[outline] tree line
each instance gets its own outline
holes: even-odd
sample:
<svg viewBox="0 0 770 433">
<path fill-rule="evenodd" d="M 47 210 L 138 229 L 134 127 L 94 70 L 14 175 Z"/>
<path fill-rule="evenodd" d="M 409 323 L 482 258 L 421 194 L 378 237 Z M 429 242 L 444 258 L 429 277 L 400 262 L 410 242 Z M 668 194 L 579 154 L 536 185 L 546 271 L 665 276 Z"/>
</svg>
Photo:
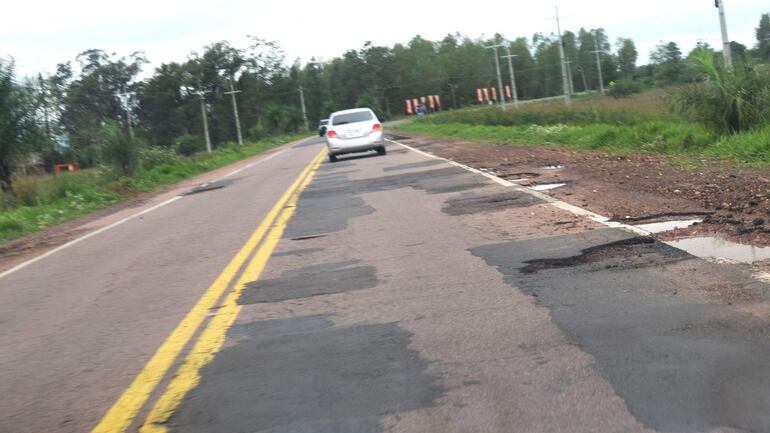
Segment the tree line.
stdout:
<svg viewBox="0 0 770 433">
<path fill-rule="evenodd" d="M 493 52 L 485 47 L 492 44 L 505 44 L 512 54 L 519 98 L 523 100 L 559 95 L 563 92 L 558 38 L 553 34 L 537 34 L 508 41 L 499 34 L 489 39 L 474 39 L 455 33 L 435 42 L 416 35 L 411 41 L 383 47 L 369 43 L 330 60 L 287 63 L 285 52 L 274 42 L 252 37 L 247 47 L 236 47 L 222 40 L 189 55 L 186 61 L 160 64 L 148 78 L 139 79 L 148 61 L 141 51 L 120 57 L 95 48 L 81 53 L 72 61 L 61 63 L 50 76 L 15 78 L 12 60 L 0 60 L 0 184 L 9 193 L 13 170 L 32 152 L 41 156 L 47 167 L 59 162 L 78 162 L 83 168 L 107 163 L 105 128 L 118 124 L 125 132 L 129 129 L 143 145 L 190 153 L 203 150 L 203 102 L 213 146 L 237 140 L 230 91 L 237 90 L 238 109 L 245 137 L 253 141 L 269 135 L 300 131 L 304 124 L 298 89 L 303 88 L 307 119 L 311 126 L 334 110 L 367 105 L 384 118 L 405 113 L 404 100 L 430 94 L 440 94 L 444 108 L 457 108 L 476 103 L 475 88 L 497 86 Z M 648 63 L 640 66 L 638 52 L 633 39 L 621 38 L 612 41 L 603 29 L 583 29 L 564 32 L 562 40 L 575 92 L 599 89 L 599 64 L 606 87 L 611 83 L 657 86 L 695 82 L 702 77 L 690 66 L 687 59 L 705 51 L 720 53 L 701 43 L 687 55 L 673 42 L 662 42 L 651 55 Z M 733 56 L 746 63 L 770 61 L 770 14 L 763 14 L 756 31 L 757 44 L 749 48 L 733 41 Z M 504 80 L 507 76 L 506 62 L 502 63 Z"/>
</svg>

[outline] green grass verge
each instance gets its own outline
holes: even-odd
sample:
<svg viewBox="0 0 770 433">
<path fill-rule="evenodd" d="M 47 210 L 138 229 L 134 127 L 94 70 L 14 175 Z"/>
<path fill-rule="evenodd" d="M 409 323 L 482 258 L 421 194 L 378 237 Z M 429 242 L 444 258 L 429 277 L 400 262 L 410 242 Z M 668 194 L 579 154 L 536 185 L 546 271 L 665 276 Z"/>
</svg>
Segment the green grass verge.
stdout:
<svg viewBox="0 0 770 433">
<path fill-rule="evenodd" d="M 770 165 L 770 126 L 731 136 L 717 137 L 704 126 L 692 123 L 655 121 L 631 125 L 612 125 L 604 124 L 582 125 L 551 125 L 547 126 L 533 125 L 507 126 L 472 125 L 459 123 L 445 124 L 418 122 L 401 125 L 397 129 L 402 132 L 422 133 L 427 135 L 452 137 L 494 144 L 517 144 L 554 145 L 562 148 L 599 150 L 618 154 L 639 153 L 656 153 L 675 157 L 679 166 L 686 167 L 698 166 L 697 159 L 704 158 L 711 160 L 729 160 L 741 165 L 761 167 Z"/>
<path fill-rule="evenodd" d="M 50 175 L 18 178 L 14 187 L 22 205 L 10 210 L 0 212 L 0 245 L 10 240 L 71 220 L 130 197 L 138 192 L 149 192 L 161 187 L 228 165 L 305 136 L 307 135 L 294 135 L 273 138 L 254 143 L 249 143 L 242 147 L 229 145 L 216 150 L 210 155 L 204 153 L 186 157 L 177 157 L 174 161 L 157 165 L 151 168 L 139 170 L 135 175 L 115 180 L 108 171 L 95 169 L 72 173 L 67 173 L 54 177 Z"/>
</svg>

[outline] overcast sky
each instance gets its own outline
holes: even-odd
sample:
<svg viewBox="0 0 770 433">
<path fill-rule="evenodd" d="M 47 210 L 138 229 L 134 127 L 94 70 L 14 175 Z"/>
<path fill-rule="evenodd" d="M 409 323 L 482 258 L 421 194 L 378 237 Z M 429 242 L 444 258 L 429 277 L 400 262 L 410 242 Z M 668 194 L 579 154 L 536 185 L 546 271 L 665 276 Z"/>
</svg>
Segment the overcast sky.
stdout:
<svg viewBox="0 0 770 433">
<path fill-rule="evenodd" d="M 388 45 L 407 41 L 417 34 L 436 41 L 448 33 L 459 32 L 473 38 L 490 36 L 498 32 L 510 39 L 539 32 L 550 33 L 555 31 L 553 2 L 526 0 L 475 0 L 466 2 L 403 0 L 372 1 L 350 0 L 308 1 L 276 0 L 228 0 L 216 2 L 209 0 L 135 0 L 128 2 L 114 2 L 107 0 L 40 0 L 36 1 L 10 1 L 4 4 L 0 27 L 0 56 L 15 57 L 19 76 L 42 71 L 53 72 L 57 63 L 72 60 L 80 52 L 94 47 L 123 56 L 135 51 L 144 51 L 151 62 L 145 75 L 162 62 L 185 60 L 189 52 L 220 40 L 227 40 L 236 46 L 245 48 L 248 42 L 246 34 L 277 41 L 287 52 L 289 60 L 330 59 L 349 49 L 359 49 L 365 41 Z M 633 37 L 640 52 L 640 63 L 646 63 L 650 50 L 661 41 L 676 41 L 686 52 L 700 39 L 716 47 L 720 46 L 718 13 L 713 0 L 654 0 L 638 1 L 616 0 L 559 1 L 563 29 L 572 30 L 601 27 L 606 29 L 612 41 L 620 37 Z M 752 46 L 755 44 L 754 30 L 762 13 L 770 12 L 770 3 L 766 0 L 725 0 L 730 39 Z"/>
</svg>

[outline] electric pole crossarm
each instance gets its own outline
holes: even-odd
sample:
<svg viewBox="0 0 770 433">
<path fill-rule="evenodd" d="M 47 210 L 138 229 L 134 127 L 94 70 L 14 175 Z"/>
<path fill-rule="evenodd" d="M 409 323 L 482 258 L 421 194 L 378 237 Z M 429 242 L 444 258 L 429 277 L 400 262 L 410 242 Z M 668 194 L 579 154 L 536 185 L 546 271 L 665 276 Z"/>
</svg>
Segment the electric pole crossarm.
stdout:
<svg viewBox="0 0 770 433">
<path fill-rule="evenodd" d="M 208 123 L 207 113 L 205 101 L 205 95 L 209 91 L 199 91 L 194 93 L 198 95 L 200 99 L 201 112 L 203 123 L 206 148 L 207 153 L 212 154 L 212 149 L 209 132 Z"/>
<path fill-rule="evenodd" d="M 561 61 L 562 76 L 565 104 L 569 106 L 572 99 L 570 81 L 568 74 L 567 64 L 564 47 L 560 25 L 560 17 L 558 11 L 558 6 L 555 9 L 556 14 L 555 19 L 557 25 L 557 29 L 559 44 L 559 50 Z"/>
<path fill-rule="evenodd" d="M 510 47 L 506 45 L 506 49 L 507 55 L 501 57 L 507 58 L 508 62 L 510 76 L 512 95 L 515 107 L 518 108 L 519 103 L 518 99 L 516 82 L 515 78 L 515 74 L 512 62 L 512 58 L 519 56 L 510 54 Z"/>
<path fill-rule="evenodd" d="M 232 106 L 236 125 L 237 139 L 239 145 L 243 147 L 243 141 L 238 109 L 237 104 L 236 98 L 236 94 L 242 92 L 239 90 L 235 90 L 233 85 L 233 81 L 234 80 L 230 79 L 230 91 L 223 93 L 231 95 Z"/>
<path fill-rule="evenodd" d="M 600 91 L 600 95 L 604 95 L 605 91 L 604 88 L 604 84 L 602 71 L 600 55 L 603 51 L 599 49 L 598 40 L 598 35 L 595 35 L 594 39 L 595 45 L 595 50 L 592 52 L 596 54 L 596 59 L 598 75 Z"/>
<path fill-rule="evenodd" d="M 498 89 L 500 105 L 503 110 L 505 110 L 505 97 L 503 92 L 503 88 L 500 68 L 498 54 L 497 49 L 504 45 L 494 45 L 485 47 L 485 48 L 494 50 L 495 63 L 497 75 Z"/>
</svg>

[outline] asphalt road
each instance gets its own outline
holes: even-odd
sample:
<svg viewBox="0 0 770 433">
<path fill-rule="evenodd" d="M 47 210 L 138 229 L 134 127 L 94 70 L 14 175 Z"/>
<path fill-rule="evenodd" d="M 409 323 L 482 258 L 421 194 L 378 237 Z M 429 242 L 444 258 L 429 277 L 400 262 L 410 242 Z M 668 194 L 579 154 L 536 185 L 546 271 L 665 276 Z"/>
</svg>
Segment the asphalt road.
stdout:
<svg viewBox="0 0 770 433">
<path fill-rule="evenodd" d="M 753 278 L 744 266 L 706 262 L 663 244 L 577 215 L 578 211 L 393 143 L 387 156 L 350 157 L 332 165 L 324 160 L 319 139 L 311 139 L 238 165 L 243 169 L 195 194 L 187 194 L 0 278 L 0 432 L 331 432 L 770 432 L 770 350 L 767 285 Z M 177 197 L 187 186 L 164 197 Z"/>
</svg>

